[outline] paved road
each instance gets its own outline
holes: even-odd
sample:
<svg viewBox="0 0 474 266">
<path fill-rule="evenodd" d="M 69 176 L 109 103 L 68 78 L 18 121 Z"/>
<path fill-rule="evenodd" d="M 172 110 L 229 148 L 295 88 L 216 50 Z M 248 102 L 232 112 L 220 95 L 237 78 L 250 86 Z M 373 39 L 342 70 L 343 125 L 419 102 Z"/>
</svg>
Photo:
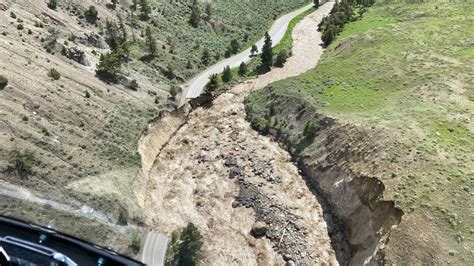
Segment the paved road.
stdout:
<svg viewBox="0 0 474 266">
<path fill-rule="evenodd" d="M 221 73 L 226 66 L 235 67 L 239 66 L 241 62 L 245 61 L 246 62 L 250 60 L 250 52 L 251 48 L 249 48 L 244 51 L 236 55 L 221 61 L 205 70 L 183 85 L 183 96 L 180 104 L 184 104 L 185 100 L 198 97 L 202 93 L 203 89 L 208 82 L 209 78 L 212 74 Z M 276 20 L 269 31 L 269 35 L 271 36 L 273 45 L 279 43 L 285 34 L 289 23 L 293 18 L 309 9 L 314 7 L 314 4 L 309 4 L 301 8 L 285 15 Z M 260 39 L 256 44 L 260 52 L 264 42 L 264 38 Z"/>
<path fill-rule="evenodd" d="M 166 250 L 168 239 L 166 235 L 162 234 L 158 234 L 153 232 L 149 232 L 146 237 L 142 251 L 141 257 L 141 261 L 147 265 L 152 266 L 162 266 L 164 265 Z"/>
</svg>

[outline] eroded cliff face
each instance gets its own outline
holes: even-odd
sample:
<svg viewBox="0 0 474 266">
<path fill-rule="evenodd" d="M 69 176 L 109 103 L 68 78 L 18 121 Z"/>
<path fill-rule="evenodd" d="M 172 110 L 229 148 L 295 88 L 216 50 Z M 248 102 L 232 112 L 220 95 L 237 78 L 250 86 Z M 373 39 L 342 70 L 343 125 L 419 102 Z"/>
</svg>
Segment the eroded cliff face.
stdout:
<svg viewBox="0 0 474 266">
<path fill-rule="evenodd" d="M 246 105 L 248 118 L 255 126 L 265 120 L 267 125 L 259 130 L 274 136 L 292 155 L 306 179 L 309 186 L 314 189 L 314 193 L 321 197 L 326 204 L 325 209 L 326 213 L 334 215 L 332 226 L 329 232 L 337 250 L 339 261 L 356 265 L 381 263 L 384 259 L 384 247 L 389 239 L 391 227 L 399 225 L 403 213 L 401 209 L 396 208 L 393 201 L 384 200 L 384 194 L 385 186 L 377 177 L 379 166 L 378 160 L 382 157 L 383 149 L 377 143 L 377 134 L 366 129 L 361 125 L 355 125 L 343 122 L 321 114 L 310 104 L 298 99 L 273 93 L 271 88 L 267 88 L 258 93 L 261 101 L 267 103 L 264 108 L 259 108 L 252 104 L 252 99 L 247 99 Z M 314 137 L 302 134 L 310 120 L 314 125 Z"/>
<path fill-rule="evenodd" d="M 142 207 L 145 199 L 146 186 L 148 185 L 149 174 L 157 157 L 163 148 L 168 142 L 172 136 L 176 133 L 178 129 L 186 123 L 188 113 L 189 115 L 190 109 L 186 106 L 175 111 L 162 111 L 159 116 L 150 122 L 148 127 L 142 134 L 139 140 L 138 147 L 138 152 L 141 158 L 141 169 L 137 176 L 136 182 L 134 184 L 134 191 Z"/>
</svg>

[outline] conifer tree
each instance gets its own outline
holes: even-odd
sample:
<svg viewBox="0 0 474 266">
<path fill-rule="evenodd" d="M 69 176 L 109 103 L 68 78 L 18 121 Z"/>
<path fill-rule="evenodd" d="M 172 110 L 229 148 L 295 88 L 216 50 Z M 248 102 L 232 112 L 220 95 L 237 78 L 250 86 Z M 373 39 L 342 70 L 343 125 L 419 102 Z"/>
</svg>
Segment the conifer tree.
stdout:
<svg viewBox="0 0 474 266">
<path fill-rule="evenodd" d="M 219 87 L 219 83 L 217 74 L 213 74 L 212 76 L 211 74 L 210 80 L 206 86 L 204 90 L 204 94 L 208 96 L 213 97 L 215 92 L 217 91 Z"/>
<path fill-rule="evenodd" d="M 229 66 L 226 66 L 224 69 L 222 77 L 222 81 L 226 83 L 230 82 L 232 80 L 233 76 L 232 77 L 232 72 Z"/>
<path fill-rule="evenodd" d="M 199 25 L 201 18 L 201 12 L 197 0 L 194 0 L 192 5 L 191 12 L 191 16 L 189 20 L 189 23 L 195 28 L 197 28 Z"/>
<path fill-rule="evenodd" d="M 149 26 L 147 26 L 146 31 L 146 41 L 148 49 L 149 52 L 151 56 L 156 56 L 157 50 L 156 41 L 152 34 L 151 27 Z"/>
<path fill-rule="evenodd" d="M 271 70 L 271 67 L 273 63 L 273 56 L 272 41 L 270 35 L 266 31 L 265 38 L 264 45 L 263 45 L 261 57 L 261 64 L 260 68 L 262 72 L 266 72 Z"/>
<path fill-rule="evenodd" d="M 245 74 L 248 72 L 248 68 L 246 63 L 244 62 L 242 62 L 239 67 L 239 69 L 238 74 L 241 76 L 247 75 Z"/>
</svg>

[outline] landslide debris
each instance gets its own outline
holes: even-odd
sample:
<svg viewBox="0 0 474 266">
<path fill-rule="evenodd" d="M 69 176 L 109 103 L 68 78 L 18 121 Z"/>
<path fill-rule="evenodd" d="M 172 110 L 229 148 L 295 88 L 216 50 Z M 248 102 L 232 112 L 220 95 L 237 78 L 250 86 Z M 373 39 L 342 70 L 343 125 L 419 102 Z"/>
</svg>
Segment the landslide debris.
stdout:
<svg viewBox="0 0 474 266">
<path fill-rule="evenodd" d="M 192 221 L 203 235 L 205 262 L 217 265 L 235 264 L 246 265 L 267 265 L 287 263 L 291 265 L 297 263 L 313 265 L 324 264 L 338 264 L 328 233 L 328 229 L 322 209 L 315 196 L 309 189 L 289 155 L 270 139 L 256 133 L 245 119 L 243 100 L 250 91 L 260 88 L 273 81 L 299 74 L 317 64 L 322 48 L 313 45 L 320 42 L 320 34 L 313 29 L 323 15 L 328 13 L 333 3 L 328 3 L 304 19 L 295 27 L 293 35 L 293 55 L 283 67 L 236 86 L 215 100 L 213 106 L 195 109 L 189 116 L 187 121 L 172 137 L 157 156 L 149 175 L 145 200 L 146 223 L 156 230 L 170 233 Z"/>
</svg>

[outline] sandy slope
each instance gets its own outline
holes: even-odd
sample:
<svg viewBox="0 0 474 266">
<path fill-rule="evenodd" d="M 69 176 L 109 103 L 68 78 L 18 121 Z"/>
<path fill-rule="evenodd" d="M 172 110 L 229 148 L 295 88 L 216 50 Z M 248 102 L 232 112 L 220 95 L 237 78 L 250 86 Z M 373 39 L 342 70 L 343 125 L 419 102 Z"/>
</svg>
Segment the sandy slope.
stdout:
<svg viewBox="0 0 474 266">
<path fill-rule="evenodd" d="M 157 231 L 171 232 L 189 222 L 195 223 L 204 235 L 206 261 L 214 265 L 237 264 L 241 265 L 272 264 L 284 264 L 283 258 L 275 250 L 291 255 L 297 263 L 312 265 L 324 263 L 338 264 L 331 246 L 321 207 L 290 160 L 290 156 L 269 138 L 258 135 L 245 119 L 243 99 L 252 90 L 261 88 L 272 82 L 302 73 L 316 66 L 322 51 L 320 44 L 320 33 L 316 31 L 316 26 L 322 17 L 329 12 L 333 4 L 331 1 L 301 21 L 295 28 L 293 34 L 293 56 L 289 59 L 284 68 L 278 68 L 257 78 L 236 86 L 215 100 L 214 105 L 209 109 L 200 108 L 191 113 L 188 123 L 181 128 L 160 153 L 151 172 L 145 205 L 146 222 Z M 277 206 L 282 209 L 287 217 L 298 217 L 291 221 L 301 230 L 287 230 L 277 224 L 268 224 L 269 228 L 280 234 L 285 231 L 279 242 L 271 241 L 267 238 L 254 239 L 249 233 L 253 223 L 262 217 L 255 208 L 231 207 L 242 185 L 256 186 L 260 194 L 270 199 L 272 206 Z M 233 156 L 242 172 L 242 178 L 229 179 L 229 167 L 225 166 L 225 160 Z M 263 174 L 257 170 L 263 168 Z"/>
</svg>

